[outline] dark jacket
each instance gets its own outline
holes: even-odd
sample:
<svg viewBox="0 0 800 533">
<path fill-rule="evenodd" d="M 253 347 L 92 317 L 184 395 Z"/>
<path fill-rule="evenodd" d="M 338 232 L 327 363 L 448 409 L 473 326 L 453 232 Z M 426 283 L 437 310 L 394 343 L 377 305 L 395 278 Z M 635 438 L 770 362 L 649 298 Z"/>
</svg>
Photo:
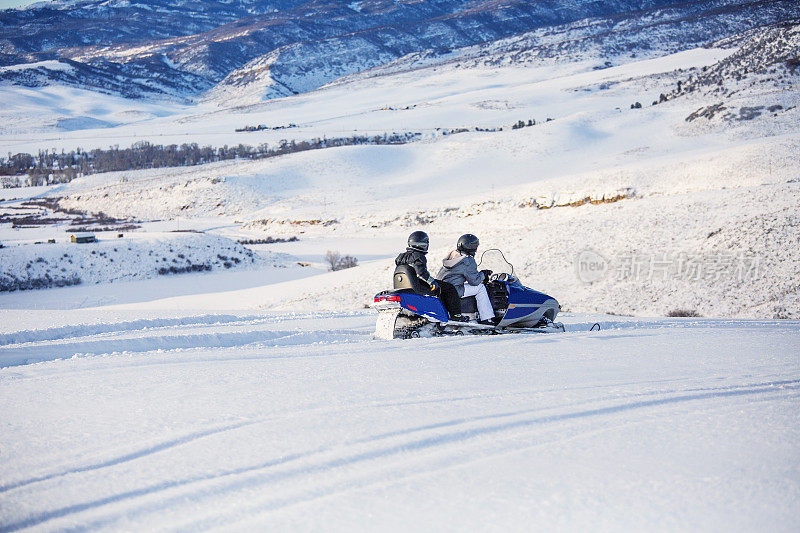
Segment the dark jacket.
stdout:
<svg viewBox="0 0 800 533">
<path fill-rule="evenodd" d="M 477 265 L 474 258 L 454 250 L 443 261 L 443 268 L 437 273 L 437 278 L 453 285 L 456 289 L 461 297 L 463 297 L 464 291 L 464 284 L 477 285 L 481 284 L 484 280 L 484 275 L 477 270 Z"/>
<path fill-rule="evenodd" d="M 395 264 L 398 265 L 408 265 L 414 268 L 417 275 L 421 280 L 430 285 L 435 281 L 431 276 L 427 269 L 427 259 L 425 254 L 416 250 L 408 249 L 396 257 Z"/>
</svg>

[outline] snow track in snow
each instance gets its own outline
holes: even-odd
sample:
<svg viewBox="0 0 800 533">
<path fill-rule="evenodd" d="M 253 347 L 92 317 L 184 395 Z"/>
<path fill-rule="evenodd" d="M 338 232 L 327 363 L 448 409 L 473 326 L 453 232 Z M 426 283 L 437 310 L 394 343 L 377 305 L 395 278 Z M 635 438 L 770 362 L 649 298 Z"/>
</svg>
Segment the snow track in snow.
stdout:
<svg viewBox="0 0 800 533">
<path fill-rule="evenodd" d="M 350 341 L 368 334 L 364 329 L 351 331 L 338 329 L 326 331 L 274 330 L 274 325 L 297 319 L 302 317 L 307 319 L 316 316 L 330 316 L 330 314 L 307 314 L 299 316 L 246 316 L 222 314 L 205 315 L 171 318 L 141 319 L 124 322 L 55 327 L 39 330 L 24 330 L 0 335 L 0 368 L 5 367 L 79 356 L 207 348 L 232 348 L 258 344 L 273 346 Z"/>
<path fill-rule="evenodd" d="M 366 326 L 359 329 L 333 329 L 306 331 L 300 329 L 276 330 L 275 325 L 289 321 L 314 317 L 314 314 L 286 316 L 244 316 L 224 314 L 203 315 L 173 318 L 143 319 L 126 322 L 56 327 L 39 330 L 26 330 L 0 335 L 0 368 L 73 357 L 110 354 L 121 354 L 213 348 L 233 348 L 257 345 L 272 347 L 339 342 L 357 342 L 373 336 Z M 715 327 L 748 327 L 767 326 L 771 321 L 713 320 L 693 320 L 687 323 L 670 324 L 669 327 L 695 327 L 709 323 Z M 601 329 L 630 329 L 641 330 L 666 327 L 660 321 L 602 321 Z M 578 322 L 571 325 L 573 333 L 590 331 L 591 322 Z M 332 313 L 321 313 L 317 317 L 333 317 Z M 545 339 L 541 342 L 548 342 L 555 339 Z"/>
<path fill-rule="evenodd" d="M 240 322 L 247 319 L 233 315 L 203 315 L 189 317 L 150 319 L 141 319 L 128 322 L 110 323 L 91 325 L 84 325 L 66 326 L 36 330 L 24 330 L 6 334 L 0 334 L 0 345 L 15 344 L 30 342 L 56 340 L 68 338 L 119 332 L 139 331 L 154 328 L 163 328 L 179 326 L 194 326 L 200 324 L 219 324 L 231 322 Z"/>
<path fill-rule="evenodd" d="M 56 343 L 39 346 L 21 346 L 17 348 L 6 348 L 2 350 L 0 357 L 5 366 L 45 361 L 67 357 L 71 355 L 77 356 L 172 350 L 182 350 L 208 348 L 233 348 L 252 345 L 277 346 L 312 344 L 321 342 L 346 341 L 356 332 L 344 332 L 249 331 L 241 332 L 207 333 L 171 335 L 140 336 L 124 338 L 108 338 Z"/>
</svg>

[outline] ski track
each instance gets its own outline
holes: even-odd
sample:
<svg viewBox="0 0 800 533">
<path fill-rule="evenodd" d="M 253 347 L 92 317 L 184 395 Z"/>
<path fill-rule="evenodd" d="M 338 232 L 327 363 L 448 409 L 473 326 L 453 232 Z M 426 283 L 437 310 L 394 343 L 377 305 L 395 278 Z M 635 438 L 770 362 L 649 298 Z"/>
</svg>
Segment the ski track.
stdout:
<svg viewBox="0 0 800 533">
<path fill-rule="evenodd" d="M 710 399 L 717 399 L 800 391 L 800 379 L 776 382 L 758 383 L 741 386 L 696 391 L 692 394 L 680 393 L 655 399 L 631 402 L 552 415 L 530 417 L 504 422 L 498 420 L 539 411 L 532 409 L 450 421 L 432 425 L 408 428 L 402 431 L 376 435 L 343 444 L 343 452 L 330 459 L 322 459 L 275 473 L 268 470 L 325 454 L 330 449 L 320 449 L 269 460 L 263 463 L 222 473 L 157 484 L 76 505 L 56 509 L 3 527 L 3 531 L 14 531 L 43 524 L 48 521 L 122 502 L 128 502 L 144 496 L 149 497 L 168 490 L 185 488 L 189 490 L 137 508 L 135 512 L 150 512 L 169 509 L 172 505 L 187 501 L 213 497 L 218 493 L 259 487 L 301 476 L 310 476 L 332 470 L 412 452 L 419 452 L 454 444 L 460 444 L 482 437 L 516 430 L 524 431 L 550 424 L 574 420 L 591 419 L 632 411 Z M 112 466 L 216 433 L 232 430 L 259 422 L 245 422 L 167 442 L 154 448 L 62 474 L 80 473 Z M 256 509 L 263 513 L 321 497 L 343 490 L 352 490 L 363 485 L 346 482 L 335 488 L 321 488 L 296 498 L 277 499 L 267 505 L 259 504 Z M 393 437 L 413 435 L 431 430 L 454 427 L 478 421 L 491 423 L 480 427 L 444 432 L 406 442 L 391 443 Z M 224 524 L 228 518 L 218 518 L 194 524 L 191 529 L 203 529 Z M 350 448 L 363 444 L 381 443 L 388 440 L 389 444 L 365 451 L 349 452 Z M 0 488 L 1 493 L 27 484 L 49 480 L 55 475 Z M 87 525 L 89 529 L 102 525 L 109 525 L 114 518 L 107 517 Z M 208 487 L 189 488 L 209 482 L 213 485 Z M 447 467 L 459 463 L 448 462 Z"/>
</svg>

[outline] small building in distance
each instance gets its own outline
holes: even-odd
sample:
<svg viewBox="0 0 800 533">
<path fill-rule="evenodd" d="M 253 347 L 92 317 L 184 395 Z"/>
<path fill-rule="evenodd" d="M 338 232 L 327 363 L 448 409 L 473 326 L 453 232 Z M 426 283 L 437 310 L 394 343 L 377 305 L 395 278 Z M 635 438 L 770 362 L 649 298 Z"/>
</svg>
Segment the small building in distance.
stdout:
<svg viewBox="0 0 800 533">
<path fill-rule="evenodd" d="M 75 243 L 92 243 L 97 241 L 95 235 L 91 233 L 75 233 L 70 236 L 70 242 Z"/>
</svg>

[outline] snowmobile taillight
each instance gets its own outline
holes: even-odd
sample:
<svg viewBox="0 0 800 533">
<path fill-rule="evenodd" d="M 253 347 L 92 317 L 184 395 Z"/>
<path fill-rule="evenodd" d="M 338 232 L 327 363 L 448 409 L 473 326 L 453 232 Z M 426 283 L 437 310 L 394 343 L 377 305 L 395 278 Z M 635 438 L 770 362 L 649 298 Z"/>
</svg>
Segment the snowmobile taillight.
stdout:
<svg viewBox="0 0 800 533">
<path fill-rule="evenodd" d="M 401 300 L 400 296 L 398 295 L 383 295 L 379 296 L 375 296 L 374 301 L 376 302 L 387 301 L 396 302 L 400 302 Z"/>
</svg>

